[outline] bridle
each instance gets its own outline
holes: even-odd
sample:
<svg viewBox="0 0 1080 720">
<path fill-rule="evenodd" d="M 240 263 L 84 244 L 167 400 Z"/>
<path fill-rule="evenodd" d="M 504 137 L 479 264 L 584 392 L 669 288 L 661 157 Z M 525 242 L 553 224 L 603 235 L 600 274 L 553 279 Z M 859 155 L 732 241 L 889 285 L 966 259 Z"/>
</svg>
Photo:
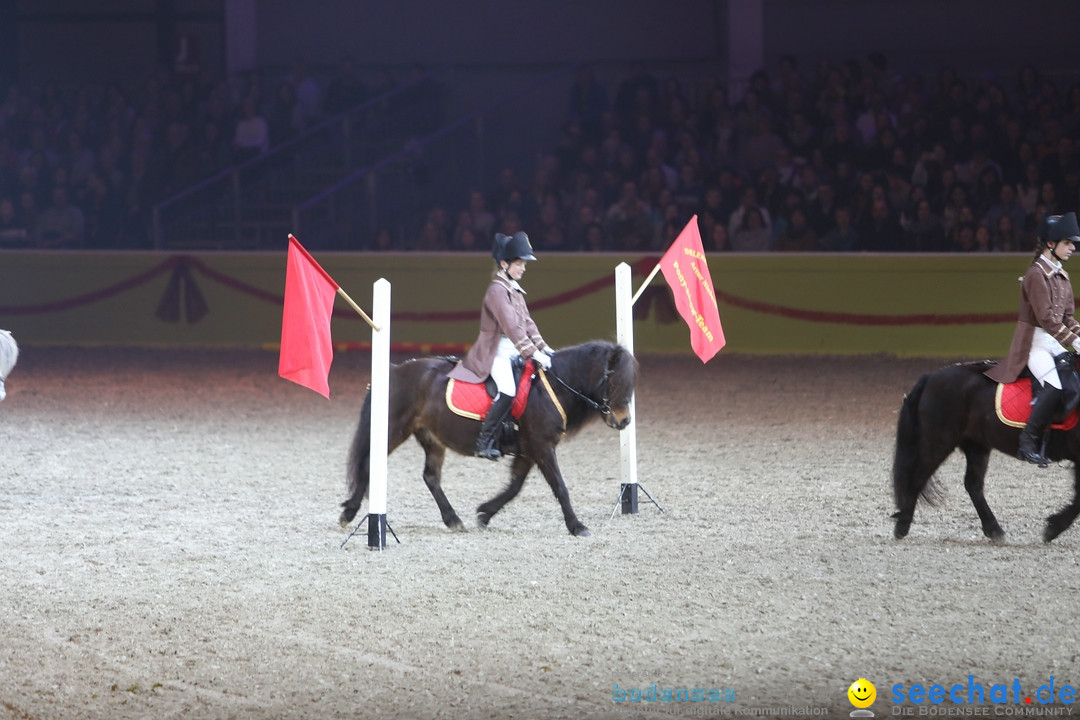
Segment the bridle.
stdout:
<svg viewBox="0 0 1080 720">
<path fill-rule="evenodd" d="M 604 372 L 602 380 L 602 400 L 598 402 L 576 389 L 572 387 L 555 374 L 552 370 L 546 370 L 545 373 L 554 379 L 565 388 L 573 394 L 585 402 L 591 409 L 595 410 L 605 416 L 610 415 L 612 411 L 609 404 L 610 382 L 610 377 L 614 372 L 609 363 Z"/>
</svg>

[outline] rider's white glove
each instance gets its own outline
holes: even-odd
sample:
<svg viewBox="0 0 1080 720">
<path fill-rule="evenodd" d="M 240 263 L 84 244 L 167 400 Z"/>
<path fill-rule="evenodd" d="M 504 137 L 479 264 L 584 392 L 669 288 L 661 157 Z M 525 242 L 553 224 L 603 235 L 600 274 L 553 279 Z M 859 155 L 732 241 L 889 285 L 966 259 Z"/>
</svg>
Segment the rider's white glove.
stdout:
<svg viewBox="0 0 1080 720">
<path fill-rule="evenodd" d="M 542 351 L 538 351 L 533 354 L 532 359 L 537 362 L 540 366 L 546 370 L 550 369 L 552 364 L 551 357 Z"/>
<path fill-rule="evenodd" d="M 1073 351 L 1079 354 L 1080 354 L 1080 339 L 1072 344 Z"/>
</svg>

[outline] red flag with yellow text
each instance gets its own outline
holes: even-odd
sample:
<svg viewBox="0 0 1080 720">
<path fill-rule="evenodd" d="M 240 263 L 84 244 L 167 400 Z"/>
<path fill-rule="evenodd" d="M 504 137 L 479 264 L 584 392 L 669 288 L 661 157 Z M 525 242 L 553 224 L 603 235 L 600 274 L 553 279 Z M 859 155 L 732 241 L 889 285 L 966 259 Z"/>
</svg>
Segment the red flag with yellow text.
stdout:
<svg viewBox="0 0 1080 720">
<path fill-rule="evenodd" d="M 676 308 L 689 327 L 692 347 L 703 363 L 708 362 L 726 343 L 719 316 L 718 307 L 701 240 L 696 214 L 685 227 L 660 260 L 661 271 L 673 291 Z"/>
<path fill-rule="evenodd" d="M 328 374 L 333 358 L 331 335 L 331 316 L 338 285 L 301 245 L 295 237 L 290 234 L 288 252 L 279 361 L 279 376 L 309 388 L 329 399 Z"/>
</svg>

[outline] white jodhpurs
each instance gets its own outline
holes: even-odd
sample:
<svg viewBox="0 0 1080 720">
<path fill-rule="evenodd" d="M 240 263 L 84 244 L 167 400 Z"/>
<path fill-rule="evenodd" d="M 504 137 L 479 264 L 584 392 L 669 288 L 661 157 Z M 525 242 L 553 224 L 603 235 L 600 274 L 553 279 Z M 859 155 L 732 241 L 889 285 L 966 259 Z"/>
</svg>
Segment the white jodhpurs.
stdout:
<svg viewBox="0 0 1080 720">
<path fill-rule="evenodd" d="M 1041 328 L 1035 328 L 1027 365 L 1034 378 L 1045 384 L 1048 384 L 1058 389 L 1063 387 L 1055 365 L 1054 357 L 1066 351 L 1053 337 Z"/>
<path fill-rule="evenodd" d="M 511 358 L 518 354 L 509 338 L 504 336 L 500 340 L 490 373 L 500 393 L 512 396 L 516 395 L 516 388 L 514 382 L 511 364 Z"/>
</svg>

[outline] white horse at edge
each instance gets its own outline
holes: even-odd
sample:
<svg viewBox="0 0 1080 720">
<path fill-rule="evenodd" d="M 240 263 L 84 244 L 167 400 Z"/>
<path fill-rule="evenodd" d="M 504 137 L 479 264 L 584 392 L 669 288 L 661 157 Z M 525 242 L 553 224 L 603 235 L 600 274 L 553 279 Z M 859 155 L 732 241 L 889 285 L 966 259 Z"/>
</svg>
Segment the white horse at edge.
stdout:
<svg viewBox="0 0 1080 720">
<path fill-rule="evenodd" d="M 17 362 L 18 356 L 18 347 L 16 342 L 11 333 L 6 330 L 0 330 L 0 401 L 3 401 L 6 396 L 4 382 Z"/>
</svg>

